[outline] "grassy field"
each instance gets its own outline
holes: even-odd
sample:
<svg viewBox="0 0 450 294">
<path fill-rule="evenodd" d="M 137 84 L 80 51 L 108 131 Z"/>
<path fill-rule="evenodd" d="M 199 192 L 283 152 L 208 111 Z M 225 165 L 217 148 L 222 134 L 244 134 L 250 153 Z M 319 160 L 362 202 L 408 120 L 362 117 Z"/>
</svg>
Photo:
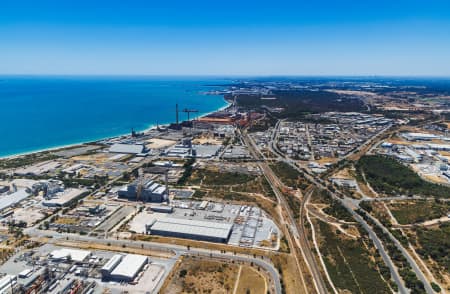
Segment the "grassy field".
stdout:
<svg viewBox="0 0 450 294">
<path fill-rule="evenodd" d="M 264 277 L 256 270 L 248 266 L 242 266 L 240 276 L 238 283 L 236 294 L 266 294 L 266 281 Z"/>
<path fill-rule="evenodd" d="M 373 248 L 369 251 L 367 248 L 368 242 L 366 243 L 361 239 L 354 240 L 344 236 L 333 229 L 333 227 L 323 222 L 318 221 L 317 226 L 320 237 L 320 250 L 323 256 L 329 274 L 336 288 L 349 293 L 392 293 L 380 274 L 378 265 L 381 264 L 380 257 L 376 255 Z"/>
<path fill-rule="evenodd" d="M 446 215 L 450 209 L 450 203 L 447 202 L 420 200 L 408 201 L 398 201 L 388 204 L 388 207 L 391 211 L 394 216 L 400 224 L 409 224 L 420 223 L 425 221 L 434 219 L 442 217 Z"/>
</svg>

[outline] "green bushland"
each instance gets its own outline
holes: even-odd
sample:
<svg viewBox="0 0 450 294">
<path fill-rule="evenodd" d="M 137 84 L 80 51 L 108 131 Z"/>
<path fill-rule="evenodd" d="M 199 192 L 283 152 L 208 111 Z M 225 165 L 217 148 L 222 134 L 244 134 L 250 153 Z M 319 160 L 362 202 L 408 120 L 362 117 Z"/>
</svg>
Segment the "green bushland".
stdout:
<svg viewBox="0 0 450 294">
<path fill-rule="evenodd" d="M 274 127 L 276 124 L 277 120 L 274 118 L 270 116 L 267 116 L 263 119 L 259 120 L 259 121 L 252 124 L 248 129 L 249 132 L 262 132 L 267 131 L 270 127 Z"/>
<path fill-rule="evenodd" d="M 39 153 L 34 153 L 23 155 L 18 157 L 1 159 L 0 162 L 0 168 L 4 169 L 11 168 L 16 168 L 30 165 L 45 161 L 54 159 L 58 158 L 58 156 L 52 153 L 48 152 L 41 152 Z"/>
<path fill-rule="evenodd" d="M 291 89 L 287 90 L 273 90 L 270 96 L 277 98 L 272 100 L 264 100 L 262 95 L 254 95 L 242 94 L 237 96 L 236 101 L 239 106 L 251 109 L 266 108 L 282 108 L 281 112 L 273 112 L 272 114 L 277 117 L 282 118 L 296 119 L 296 120 L 304 118 L 305 114 L 312 113 L 334 111 L 340 111 L 344 112 L 355 111 L 361 111 L 365 109 L 363 102 L 359 99 L 344 96 L 339 94 L 326 91 L 313 91 L 301 89 Z M 248 85 L 243 84 L 242 87 L 248 87 Z M 232 97 L 227 95 L 226 97 Z"/>
<path fill-rule="evenodd" d="M 321 202 L 319 203 L 329 204 L 329 206 L 323 209 L 323 212 L 340 220 L 343 220 L 349 222 L 353 222 L 354 220 L 353 216 L 342 206 L 338 200 L 333 199 L 328 191 L 323 189 L 316 189 L 313 193 L 313 198 L 318 200 Z"/>
<path fill-rule="evenodd" d="M 270 164 L 270 167 L 273 171 L 280 179 L 284 184 L 288 186 L 296 189 L 300 188 L 301 189 L 305 189 L 308 185 L 308 183 L 304 178 L 298 171 L 288 164 L 284 162 L 275 162 L 277 163 Z"/>
<path fill-rule="evenodd" d="M 355 240 L 342 236 L 333 230 L 331 226 L 319 220 L 319 229 L 322 240 L 320 249 L 323 255 L 327 270 L 335 286 L 340 289 L 345 289 L 351 293 L 391 293 L 387 284 L 382 278 L 382 274 L 388 281 L 390 278 L 390 273 L 382 261 L 380 256 L 375 254 L 375 263 L 372 259 L 372 255 L 367 249 L 366 244 L 372 245 L 367 237 L 362 230 L 363 238 L 359 238 Z"/>
<path fill-rule="evenodd" d="M 254 179 L 256 177 L 251 175 L 240 173 L 234 172 L 236 173 L 228 172 L 218 172 L 205 169 L 195 171 L 201 179 L 202 177 L 202 184 L 205 185 L 212 186 L 237 185 L 246 183 Z"/>
<path fill-rule="evenodd" d="M 217 192 L 221 192 L 226 193 L 231 192 L 258 193 L 275 201 L 276 197 L 270 185 L 264 177 L 259 175 L 251 175 L 242 173 L 224 172 L 220 172 L 207 169 L 196 169 L 190 176 L 186 184 L 199 185 L 206 189 L 213 189 Z"/>
<path fill-rule="evenodd" d="M 365 211 L 358 209 L 357 211 L 372 228 L 375 233 L 382 242 L 383 245 L 386 250 L 397 268 L 400 275 L 405 282 L 405 286 L 411 290 L 410 294 L 421 294 L 426 293 L 423 283 L 418 279 L 416 275 L 413 271 L 410 265 L 402 253 L 391 239 L 388 234 L 383 231 L 381 227 L 380 227 L 369 217 Z"/>
<path fill-rule="evenodd" d="M 442 217 L 446 215 L 450 209 L 450 203 L 444 201 L 434 200 L 417 200 L 413 201 L 399 201 L 389 204 L 388 206 L 394 216 L 400 224 L 409 224 L 420 223 L 425 221 L 434 219 Z"/>
<path fill-rule="evenodd" d="M 400 194 L 407 195 L 417 195 L 450 198 L 450 187 L 445 186 L 428 182 L 424 180 L 412 170 L 408 167 L 400 163 L 395 159 L 380 155 L 364 155 L 356 164 L 357 171 L 364 173 L 367 180 L 374 190 L 380 193 L 384 193 L 388 195 L 396 195 Z"/>
<path fill-rule="evenodd" d="M 416 251 L 422 256 L 426 258 L 430 258 L 437 262 L 440 266 L 444 268 L 446 272 L 450 272 L 450 222 L 439 224 L 439 228 L 425 228 L 421 227 L 417 228 L 417 241 L 420 245 Z"/>
<path fill-rule="evenodd" d="M 299 199 L 293 195 L 285 195 L 284 197 L 286 200 L 290 208 L 293 213 L 293 217 L 296 219 L 298 219 L 300 217 L 300 213 L 301 203 Z"/>
<path fill-rule="evenodd" d="M 195 158 L 190 158 L 183 164 L 184 170 L 183 175 L 180 177 L 177 183 L 179 185 L 184 185 L 191 175 L 193 170 L 193 165 L 195 162 Z"/>
</svg>

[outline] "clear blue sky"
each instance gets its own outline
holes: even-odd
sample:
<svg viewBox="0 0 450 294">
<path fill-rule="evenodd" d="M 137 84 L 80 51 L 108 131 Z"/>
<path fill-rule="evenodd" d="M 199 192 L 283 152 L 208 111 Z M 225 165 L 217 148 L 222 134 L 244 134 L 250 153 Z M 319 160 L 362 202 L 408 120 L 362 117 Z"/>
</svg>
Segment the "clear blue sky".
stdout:
<svg viewBox="0 0 450 294">
<path fill-rule="evenodd" d="M 183 75 L 417 75 L 450 76 L 450 0 L 399 0 L 355 1 L 343 0 L 327 1 L 313 0 L 281 1 L 210 0 L 206 1 L 184 0 L 135 1 L 131 0 L 110 1 L 90 0 L 29 0 L 0 0 L 0 74 L 118 74 Z"/>
</svg>

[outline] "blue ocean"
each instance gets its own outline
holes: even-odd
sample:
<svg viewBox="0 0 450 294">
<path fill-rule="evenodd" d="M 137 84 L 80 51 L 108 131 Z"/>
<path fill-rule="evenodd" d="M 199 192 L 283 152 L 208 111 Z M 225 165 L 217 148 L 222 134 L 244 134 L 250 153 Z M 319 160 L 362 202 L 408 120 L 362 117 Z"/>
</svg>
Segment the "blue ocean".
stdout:
<svg viewBox="0 0 450 294">
<path fill-rule="evenodd" d="M 204 95 L 203 92 L 222 89 L 214 85 L 229 83 L 229 81 L 209 78 L 105 77 L 42 77 L 0 76 L 0 147 L 0 157 L 95 140 L 130 133 L 132 127 L 139 132 L 157 124 L 175 122 L 175 106 L 178 102 L 180 109 L 187 108 L 199 110 L 199 115 L 214 111 L 226 105 L 222 95 Z M 180 112 L 180 119 L 186 119 L 185 114 Z"/>
</svg>

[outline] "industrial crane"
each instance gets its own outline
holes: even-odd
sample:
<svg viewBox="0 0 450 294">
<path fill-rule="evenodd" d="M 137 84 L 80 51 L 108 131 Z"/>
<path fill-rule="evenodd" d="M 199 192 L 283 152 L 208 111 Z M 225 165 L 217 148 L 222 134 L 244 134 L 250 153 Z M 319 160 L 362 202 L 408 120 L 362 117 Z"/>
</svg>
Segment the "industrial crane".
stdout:
<svg viewBox="0 0 450 294">
<path fill-rule="evenodd" d="M 181 111 L 187 113 L 188 122 L 190 119 L 190 113 L 198 113 L 199 111 L 195 109 L 188 109 L 186 108 Z"/>
</svg>

